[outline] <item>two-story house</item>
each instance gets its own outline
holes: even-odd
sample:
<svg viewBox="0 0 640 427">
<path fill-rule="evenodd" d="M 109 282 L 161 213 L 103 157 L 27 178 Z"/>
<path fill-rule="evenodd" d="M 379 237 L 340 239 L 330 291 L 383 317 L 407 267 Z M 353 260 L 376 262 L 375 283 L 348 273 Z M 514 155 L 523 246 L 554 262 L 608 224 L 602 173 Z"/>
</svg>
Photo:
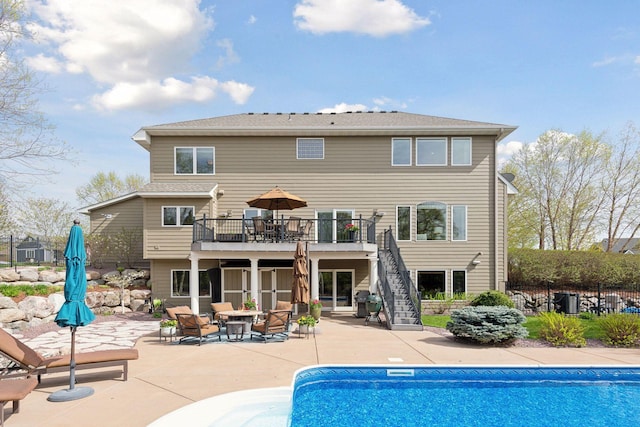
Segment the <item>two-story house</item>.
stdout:
<svg viewBox="0 0 640 427">
<path fill-rule="evenodd" d="M 143 229 L 142 257 L 150 263 L 154 296 L 191 305 L 194 311 L 208 311 L 211 300 L 231 301 L 236 306 L 248 298 L 255 298 L 262 309 L 272 308 L 277 300 L 288 300 L 291 288 L 293 256 L 298 239 L 304 241 L 309 261 L 311 297 L 320 299 L 326 311 L 355 311 L 354 293 L 361 290 L 384 294 L 386 307 L 402 312 L 425 296 L 475 294 L 491 289 L 502 289 L 506 280 L 506 201 L 514 187 L 496 171 L 496 143 L 514 130 L 513 126 L 444 118 L 393 111 L 383 112 L 243 114 L 143 127 L 132 138 L 150 153 L 150 183 L 140 191 L 86 208 L 93 231 L 106 231 L 130 223 Z M 248 201 L 276 187 L 305 199 L 307 205 L 293 210 L 268 210 L 249 206 Z M 347 223 L 359 227 L 354 235 L 346 230 Z"/>
</svg>

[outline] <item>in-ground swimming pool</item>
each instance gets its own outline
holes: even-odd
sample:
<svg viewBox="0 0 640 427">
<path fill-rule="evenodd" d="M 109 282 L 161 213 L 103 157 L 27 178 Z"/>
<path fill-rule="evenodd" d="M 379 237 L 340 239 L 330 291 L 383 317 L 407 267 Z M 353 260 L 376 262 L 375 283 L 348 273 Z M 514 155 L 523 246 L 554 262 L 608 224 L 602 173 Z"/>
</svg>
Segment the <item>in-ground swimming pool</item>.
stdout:
<svg viewBox="0 0 640 427">
<path fill-rule="evenodd" d="M 533 366 L 503 367 L 481 366 L 319 366 L 302 369 L 295 373 L 292 388 L 259 389 L 221 395 L 189 405 L 165 416 L 153 423 L 153 427 L 182 425 L 226 427 L 255 426 L 284 427 L 306 427 L 319 424 L 325 427 L 412 426 L 538 426 L 571 427 L 627 425 L 640 421 L 640 366 L 606 366 L 601 367 Z"/>
</svg>

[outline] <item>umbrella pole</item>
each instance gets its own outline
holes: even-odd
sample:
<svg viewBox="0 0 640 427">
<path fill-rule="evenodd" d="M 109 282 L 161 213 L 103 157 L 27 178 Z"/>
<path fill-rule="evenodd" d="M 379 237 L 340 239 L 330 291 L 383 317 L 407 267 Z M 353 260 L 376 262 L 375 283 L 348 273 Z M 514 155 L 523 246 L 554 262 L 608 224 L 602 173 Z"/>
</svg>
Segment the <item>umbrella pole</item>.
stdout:
<svg viewBox="0 0 640 427">
<path fill-rule="evenodd" d="M 75 387 L 75 369 L 76 365 L 75 358 L 75 333 L 78 326 L 71 326 L 71 352 L 70 357 L 70 385 L 69 389 L 59 390 L 51 394 L 47 399 L 48 401 L 57 402 L 63 402 L 77 400 L 92 395 L 95 391 L 89 387 Z"/>
</svg>

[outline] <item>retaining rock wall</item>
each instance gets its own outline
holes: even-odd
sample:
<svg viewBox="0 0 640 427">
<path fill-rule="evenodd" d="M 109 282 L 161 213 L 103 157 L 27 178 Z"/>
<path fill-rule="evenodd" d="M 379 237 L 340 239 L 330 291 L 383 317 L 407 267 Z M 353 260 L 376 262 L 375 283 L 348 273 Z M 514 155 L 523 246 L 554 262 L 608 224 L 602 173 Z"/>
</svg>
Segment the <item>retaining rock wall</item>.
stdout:
<svg viewBox="0 0 640 427">
<path fill-rule="evenodd" d="M 104 285 L 104 290 L 87 292 L 85 301 L 89 308 L 96 314 L 107 314 L 117 312 L 122 312 L 122 300 L 124 300 L 124 312 L 145 311 L 149 309 L 148 300 L 152 291 L 148 288 L 149 270 L 125 270 L 121 272 L 116 270 L 103 273 L 95 270 L 87 270 L 87 276 L 88 288 Z M 46 296 L 28 296 L 18 303 L 11 298 L 0 294 L 0 326 L 8 330 L 17 331 L 40 325 L 44 323 L 53 322 L 65 299 L 62 291 Z M 0 269 L 0 284 L 19 285 L 50 285 L 63 287 L 65 283 L 65 271 L 43 270 L 33 267 L 26 267 L 15 269 Z M 131 290 L 125 288 L 123 298 L 119 287 L 109 280 L 135 271 L 144 271 L 143 277 L 134 281 Z"/>
</svg>

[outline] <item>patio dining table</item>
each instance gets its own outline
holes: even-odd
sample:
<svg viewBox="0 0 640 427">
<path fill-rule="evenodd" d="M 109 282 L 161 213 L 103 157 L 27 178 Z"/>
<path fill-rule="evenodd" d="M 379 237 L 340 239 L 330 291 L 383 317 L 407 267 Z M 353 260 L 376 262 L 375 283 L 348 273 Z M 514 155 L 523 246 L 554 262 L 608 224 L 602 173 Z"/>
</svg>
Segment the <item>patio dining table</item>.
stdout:
<svg viewBox="0 0 640 427">
<path fill-rule="evenodd" d="M 228 321 L 240 321 L 244 322 L 243 333 L 251 333 L 251 327 L 255 318 L 258 316 L 263 315 L 263 312 L 259 310 L 229 310 L 227 311 L 220 311 L 219 313 L 220 315 L 228 318 Z"/>
</svg>

